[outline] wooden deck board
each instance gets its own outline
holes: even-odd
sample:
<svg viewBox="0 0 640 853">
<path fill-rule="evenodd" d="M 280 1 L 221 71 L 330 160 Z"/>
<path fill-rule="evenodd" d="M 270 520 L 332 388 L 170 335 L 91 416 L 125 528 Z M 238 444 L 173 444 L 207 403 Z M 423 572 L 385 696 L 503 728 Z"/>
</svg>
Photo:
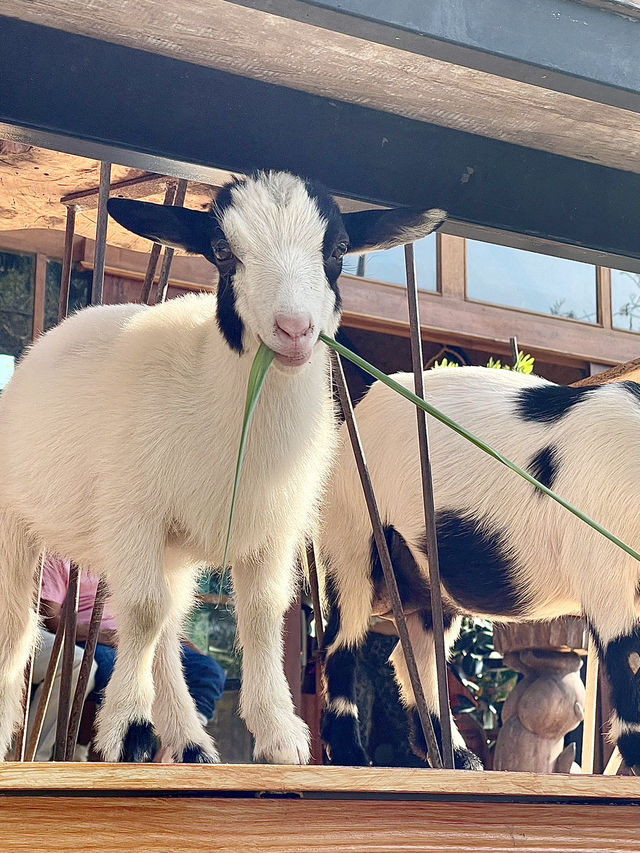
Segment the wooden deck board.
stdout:
<svg viewBox="0 0 640 853">
<path fill-rule="evenodd" d="M 262 765 L 146 765 L 93 763 L 80 764 L 30 763 L 5 763 L 0 766 L 0 794 L 19 791 L 28 792 L 175 792 L 203 793 L 218 792 L 252 792 L 338 794 L 419 794 L 432 797 L 471 796 L 483 798 L 529 798 L 542 800 L 557 799 L 628 801 L 640 804 L 640 778 L 500 772 L 472 772 L 394 768 L 352 768 L 311 766 L 301 767 Z"/>
<path fill-rule="evenodd" d="M 631 806 L 515 804 L 498 802 L 489 806 L 485 803 L 291 800 L 152 798 L 148 799 L 92 798 L 79 800 L 62 797 L 0 799 L 0 819 L 3 829 L 2 853 L 62 853 L 66 851 L 117 851 L 121 853 L 197 853 L 214 850 L 218 853 L 286 853 L 352 851 L 383 853 L 415 851 L 427 853 L 509 853 L 638 853 L 638 809 Z"/>
</svg>

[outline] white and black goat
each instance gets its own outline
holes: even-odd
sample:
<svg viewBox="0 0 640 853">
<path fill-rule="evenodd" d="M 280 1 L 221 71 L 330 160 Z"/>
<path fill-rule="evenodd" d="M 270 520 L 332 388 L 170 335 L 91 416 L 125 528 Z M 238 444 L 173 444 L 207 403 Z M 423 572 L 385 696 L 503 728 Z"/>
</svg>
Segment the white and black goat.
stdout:
<svg viewBox="0 0 640 853">
<path fill-rule="evenodd" d="M 218 295 L 188 295 L 151 308 L 133 305 L 88 308 L 49 332 L 29 351 L 0 399 L 0 758 L 4 756 L 19 714 L 24 669 L 38 620 L 33 610 L 33 576 L 38 554 L 44 546 L 107 578 L 119 624 L 117 662 L 99 715 L 97 745 L 106 760 L 145 760 L 150 754 L 153 728 L 178 761 L 218 761 L 215 745 L 199 723 L 182 675 L 179 641 L 182 622 L 194 599 L 194 582 L 201 565 L 221 565 L 249 370 L 261 340 L 276 352 L 249 436 L 230 552 L 243 670 L 241 713 L 255 738 L 255 757 L 280 764 L 308 761 L 308 728 L 295 714 L 282 667 L 282 620 L 294 591 L 296 551 L 312 527 L 334 443 L 334 414 L 328 384 L 328 354 L 317 335 L 336 332 L 340 314 L 339 278 L 343 254 L 404 243 L 431 232 L 445 218 L 441 211 L 374 211 L 342 215 L 329 195 L 318 186 L 284 172 L 259 173 L 223 188 L 211 213 L 118 199 L 110 200 L 109 213 L 128 229 L 155 241 L 205 256 L 219 271 Z"/>
<path fill-rule="evenodd" d="M 429 423 L 447 651 L 456 640 L 462 614 L 502 621 L 541 620 L 573 613 L 585 614 L 611 680 L 615 710 L 609 731 L 628 765 L 640 765 L 640 595 L 638 562 L 510 470 L 431 417 Z M 565 387 L 519 373 L 478 368 L 432 370 L 425 373 L 426 399 L 636 549 L 640 548 L 640 385 L 631 382 L 586 388 Z M 391 609 L 353 457 L 343 426 L 337 460 L 327 494 L 321 536 L 331 614 L 327 632 L 327 698 L 322 732 L 334 764 L 368 764 L 359 736 L 354 689 L 354 652 L 366 635 L 372 614 L 389 615 Z M 409 630 L 436 735 L 440 736 L 425 532 L 415 411 L 413 405 L 380 383 L 375 383 L 355 411 L 408 621 Z M 402 697 L 409 711 L 414 751 L 426 758 L 426 748 L 402 651 L 398 644 L 391 657 Z M 456 767 L 479 768 L 478 758 L 467 750 L 454 724 L 454 750 Z M 401 373 L 395 378 L 413 391 L 413 376 Z"/>
</svg>

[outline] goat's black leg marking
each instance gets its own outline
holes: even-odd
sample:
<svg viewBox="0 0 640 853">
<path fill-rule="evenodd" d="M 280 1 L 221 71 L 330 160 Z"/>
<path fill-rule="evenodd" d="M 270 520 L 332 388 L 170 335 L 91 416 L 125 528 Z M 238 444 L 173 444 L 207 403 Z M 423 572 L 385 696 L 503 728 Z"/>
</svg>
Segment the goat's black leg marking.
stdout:
<svg viewBox="0 0 640 853">
<path fill-rule="evenodd" d="M 123 740 L 120 761 L 125 762 L 143 763 L 151 760 L 153 754 L 156 741 L 154 737 L 153 728 L 152 724 L 147 721 L 137 721 L 130 724 Z"/>
<path fill-rule="evenodd" d="M 411 747 L 414 753 L 424 761 L 428 761 L 428 752 L 425 738 L 416 707 L 408 708 L 409 728 L 410 732 L 409 737 Z M 477 755 L 467 748 L 454 744 L 453 748 L 455 769 L 474 770 L 483 770 L 483 764 Z M 439 748 L 442 749 L 441 727 L 439 717 L 435 714 L 430 714 Z"/>
<path fill-rule="evenodd" d="M 181 763 L 189 763 L 204 764 L 215 763 L 210 754 L 205 751 L 202 747 L 196 744 L 190 743 L 185 748 L 182 755 Z"/>
<path fill-rule="evenodd" d="M 340 612 L 331 583 L 328 582 L 327 589 L 330 608 L 330 616 L 325 635 L 325 646 L 328 650 L 325 668 L 326 691 L 325 704 L 322 716 L 321 736 L 332 764 L 347 766 L 366 766 L 370 763 L 361 743 L 356 698 L 356 681 L 357 663 L 356 650 L 344 647 L 331 648 L 338 640 L 340 629 Z"/>
<path fill-rule="evenodd" d="M 629 634 L 621 636 L 608 643 L 604 648 L 598 643 L 611 685 L 614 710 L 611 721 L 611 734 L 615 738 L 622 757 L 629 767 L 640 767 L 640 624 Z"/>
</svg>

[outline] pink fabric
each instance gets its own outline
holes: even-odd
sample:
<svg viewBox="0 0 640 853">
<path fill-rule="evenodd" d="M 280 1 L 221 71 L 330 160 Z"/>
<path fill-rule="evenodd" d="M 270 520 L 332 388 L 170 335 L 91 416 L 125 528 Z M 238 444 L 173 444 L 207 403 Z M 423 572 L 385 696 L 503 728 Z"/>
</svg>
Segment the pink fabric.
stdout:
<svg viewBox="0 0 640 853">
<path fill-rule="evenodd" d="M 69 582 L 70 564 L 68 560 L 53 556 L 48 556 L 45 560 L 43 571 L 42 591 L 41 598 L 62 605 L 65 599 Z M 81 574 L 78 613 L 78 625 L 89 625 L 99 579 L 83 570 Z M 111 610 L 107 598 L 101 624 L 102 630 L 117 630 L 117 621 Z"/>
</svg>

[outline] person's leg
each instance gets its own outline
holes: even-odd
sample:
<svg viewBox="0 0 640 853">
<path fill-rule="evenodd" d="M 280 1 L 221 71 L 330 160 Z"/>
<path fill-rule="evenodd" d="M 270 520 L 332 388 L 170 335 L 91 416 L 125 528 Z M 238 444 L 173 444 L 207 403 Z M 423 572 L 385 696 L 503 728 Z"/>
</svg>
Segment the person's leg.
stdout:
<svg viewBox="0 0 640 853">
<path fill-rule="evenodd" d="M 181 654 L 186 683 L 190 694 L 194 701 L 202 722 L 206 724 L 213 716 L 216 703 L 222 695 L 227 674 L 217 661 L 199 652 L 182 643 L 181 648 Z"/>
</svg>

